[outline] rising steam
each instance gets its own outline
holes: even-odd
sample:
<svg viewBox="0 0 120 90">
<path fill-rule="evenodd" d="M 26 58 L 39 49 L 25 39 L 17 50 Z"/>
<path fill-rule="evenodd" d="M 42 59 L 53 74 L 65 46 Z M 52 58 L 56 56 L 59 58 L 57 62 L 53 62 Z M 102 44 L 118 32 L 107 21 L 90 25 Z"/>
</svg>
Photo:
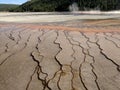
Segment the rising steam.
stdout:
<svg viewBox="0 0 120 90">
<path fill-rule="evenodd" d="M 80 11 L 79 10 L 78 4 L 74 2 L 73 4 L 69 6 L 69 10 L 72 12 L 76 11 Z"/>
</svg>

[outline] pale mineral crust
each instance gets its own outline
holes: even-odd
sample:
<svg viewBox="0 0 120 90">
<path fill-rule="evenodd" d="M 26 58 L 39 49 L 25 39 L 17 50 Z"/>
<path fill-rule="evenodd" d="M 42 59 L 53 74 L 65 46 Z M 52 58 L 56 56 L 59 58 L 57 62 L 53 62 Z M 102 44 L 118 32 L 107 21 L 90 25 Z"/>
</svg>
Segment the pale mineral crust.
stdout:
<svg viewBox="0 0 120 90">
<path fill-rule="evenodd" d="M 90 21 L 84 22 L 81 27 L 79 21 L 65 22 L 61 24 L 55 24 L 55 23 L 46 25 L 38 24 L 26 24 L 4 23 L 0 23 L 0 90 L 120 90 L 120 30 L 119 21 L 113 20 L 101 20 L 99 21 Z M 104 25 L 103 22 L 107 22 Z"/>
</svg>

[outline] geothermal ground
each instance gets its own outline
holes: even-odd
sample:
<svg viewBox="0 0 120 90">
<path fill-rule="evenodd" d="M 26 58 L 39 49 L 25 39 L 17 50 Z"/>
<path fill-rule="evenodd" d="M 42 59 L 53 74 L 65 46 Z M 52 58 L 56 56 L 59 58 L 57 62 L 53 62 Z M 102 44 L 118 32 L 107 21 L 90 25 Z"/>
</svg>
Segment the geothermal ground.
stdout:
<svg viewBox="0 0 120 90">
<path fill-rule="evenodd" d="M 59 13 L 55 14 L 47 13 L 27 13 L 21 14 L 23 13 L 0 13 L 0 90 L 120 90 L 120 15 L 80 15 L 76 14 L 70 15 L 67 13 L 62 15 Z"/>
</svg>

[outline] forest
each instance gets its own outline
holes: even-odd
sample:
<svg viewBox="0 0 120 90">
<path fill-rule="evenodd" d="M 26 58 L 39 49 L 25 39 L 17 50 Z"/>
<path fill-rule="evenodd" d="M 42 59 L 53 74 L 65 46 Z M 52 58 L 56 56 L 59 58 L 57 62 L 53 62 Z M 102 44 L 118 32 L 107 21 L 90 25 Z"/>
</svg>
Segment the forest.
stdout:
<svg viewBox="0 0 120 90">
<path fill-rule="evenodd" d="M 116 10 L 120 9 L 120 0 L 33 0 L 29 1 L 21 5 L 16 8 L 12 9 L 10 9 L 10 11 L 17 12 L 29 12 L 29 11 L 33 12 L 37 12 L 50 11 L 69 11 L 69 6 L 73 4 L 73 3 L 77 3 L 79 10 L 83 11 L 88 10 L 88 11 L 91 10 L 98 10 L 105 11 Z"/>
</svg>

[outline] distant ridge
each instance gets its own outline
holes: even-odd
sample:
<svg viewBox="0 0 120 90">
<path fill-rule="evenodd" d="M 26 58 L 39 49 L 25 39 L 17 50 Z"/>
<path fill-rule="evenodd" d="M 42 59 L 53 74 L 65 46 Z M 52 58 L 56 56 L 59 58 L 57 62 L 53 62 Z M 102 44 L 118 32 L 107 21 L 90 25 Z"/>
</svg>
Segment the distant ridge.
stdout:
<svg viewBox="0 0 120 90">
<path fill-rule="evenodd" d="M 8 11 L 19 6 L 20 5 L 14 4 L 0 4 L 0 11 Z"/>
<path fill-rule="evenodd" d="M 96 10 L 107 11 L 120 9 L 120 0 L 28 0 L 27 2 L 12 10 L 10 11 L 21 12 L 40 12 L 44 11 L 42 12 L 49 11 L 47 12 L 51 11 L 49 12 L 54 11 L 69 11 L 69 6 L 73 4 L 73 3 L 77 3 L 79 5 L 77 5 L 79 10 Z"/>
<path fill-rule="evenodd" d="M 73 3 L 69 0 L 31 0 L 21 5 L 17 8 L 12 11 L 18 11 L 23 12 L 27 11 L 25 12 L 30 11 L 34 12 L 45 11 L 68 11 L 69 9 L 69 5 Z"/>
</svg>

